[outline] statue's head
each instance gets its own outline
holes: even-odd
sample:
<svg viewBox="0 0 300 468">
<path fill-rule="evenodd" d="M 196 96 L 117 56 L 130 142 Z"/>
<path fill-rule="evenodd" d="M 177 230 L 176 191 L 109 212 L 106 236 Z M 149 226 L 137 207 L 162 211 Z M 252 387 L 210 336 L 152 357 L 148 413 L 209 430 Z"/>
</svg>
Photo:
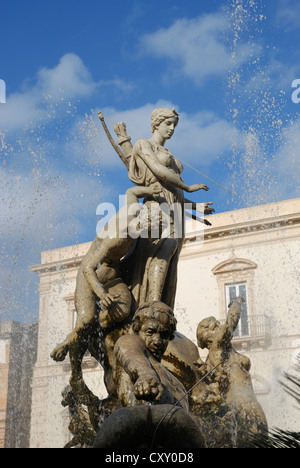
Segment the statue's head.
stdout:
<svg viewBox="0 0 300 468">
<path fill-rule="evenodd" d="M 172 309 L 165 304 L 159 301 L 155 301 L 140 307 L 136 312 L 133 318 L 132 326 L 133 332 L 141 337 L 145 343 L 147 347 L 158 361 L 160 361 L 167 348 L 169 341 L 174 340 L 177 322 L 174 316 Z"/>
<path fill-rule="evenodd" d="M 162 132 L 165 139 L 170 139 L 173 134 L 176 126 L 177 126 L 179 119 L 179 114 L 175 110 L 175 108 L 171 110 L 166 108 L 158 108 L 153 111 L 151 117 L 151 124 L 152 134 L 156 131 Z"/>
<path fill-rule="evenodd" d="M 210 345 L 214 338 L 215 333 L 220 329 L 221 325 L 219 321 L 214 317 L 208 317 L 200 322 L 197 328 L 197 342 L 199 347 L 203 349 L 205 348 L 209 348 Z"/>
</svg>

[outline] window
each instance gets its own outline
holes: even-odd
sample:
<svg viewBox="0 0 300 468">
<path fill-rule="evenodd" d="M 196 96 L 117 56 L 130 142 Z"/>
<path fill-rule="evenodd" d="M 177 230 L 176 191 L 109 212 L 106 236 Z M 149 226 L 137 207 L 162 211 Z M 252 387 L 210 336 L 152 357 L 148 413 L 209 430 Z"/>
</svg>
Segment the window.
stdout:
<svg viewBox="0 0 300 468">
<path fill-rule="evenodd" d="M 242 315 L 234 335 L 234 346 L 243 349 L 253 345 L 261 347 L 267 347 L 271 342 L 271 325 L 269 317 L 263 314 L 259 314 L 255 309 L 255 296 L 254 292 L 255 288 L 255 272 L 257 268 L 257 264 L 249 260 L 241 258 L 233 258 L 222 262 L 212 269 L 217 281 L 219 293 L 219 319 L 222 324 L 226 322 L 228 307 L 233 298 L 241 296 L 246 300 L 243 304 Z"/>
<path fill-rule="evenodd" d="M 246 302 L 243 306 L 243 315 L 239 325 L 239 329 L 236 336 L 246 336 L 254 330 L 250 330 L 251 326 L 249 325 L 250 317 L 256 316 L 254 300 L 254 275 L 258 265 L 249 260 L 241 258 L 233 258 L 220 263 L 215 267 L 214 267 L 212 271 L 216 278 L 218 284 L 219 294 L 219 317 L 221 321 L 225 321 L 227 316 L 228 306 L 232 299 L 240 295 L 245 298 Z"/>
<path fill-rule="evenodd" d="M 251 331 L 250 330 L 248 307 L 247 283 L 235 283 L 226 285 L 225 284 L 226 303 L 226 311 L 228 311 L 228 307 L 233 299 L 239 296 L 244 297 L 245 301 L 242 305 L 242 313 L 241 318 L 238 324 L 238 326 L 234 334 L 234 337 L 238 337 L 249 336 Z"/>
</svg>

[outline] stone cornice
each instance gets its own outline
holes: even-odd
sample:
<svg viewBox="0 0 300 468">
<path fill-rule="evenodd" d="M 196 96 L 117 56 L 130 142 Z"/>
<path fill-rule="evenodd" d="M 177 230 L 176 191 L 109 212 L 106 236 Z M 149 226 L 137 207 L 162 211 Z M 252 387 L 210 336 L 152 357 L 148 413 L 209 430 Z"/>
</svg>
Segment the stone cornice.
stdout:
<svg viewBox="0 0 300 468">
<path fill-rule="evenodd" d="M 213 226 L 197 232 L 193 233 L 188 233 L 184 242 L 185 245 L 199 241 L 203 242 L 211 240 L 215 240 L 226 237 L 233 237 L 241 235 L 249 235 L 255 233 L 278 230 L 284 229 L 289 229 L 295 227 L 300 227 L 300 212 L 295 214 L 276 218 L 263 219 L 239 223 L 236 223 L 225 226 L 219 226 L 215 228 Z"/>
<path fill-rule="evenodd" d="M 36 265 L 29 267 L 32 272 L 35 272 L 39 274 L 39 275 L 53 273 L 60 273 L 66 270 L 74 269 L 78 269 L 78 268 L 81 263 L 83 256 L 79 257 L 73 258 L 62 260 L 61 260 L 54 262 L 44 263 L 40 265 Z"/>
</svg>

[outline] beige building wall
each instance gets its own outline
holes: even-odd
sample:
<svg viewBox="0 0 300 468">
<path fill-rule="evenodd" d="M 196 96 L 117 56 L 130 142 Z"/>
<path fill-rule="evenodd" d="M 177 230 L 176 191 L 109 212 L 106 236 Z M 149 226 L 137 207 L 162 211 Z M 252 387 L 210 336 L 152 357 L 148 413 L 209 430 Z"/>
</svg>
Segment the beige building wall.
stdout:
<svg viewBox="0 0 300 468">
<path fill-rule="evenodd" d="M 73 328 L 75 311 L 74 304 L 74 295 L 78 265 L 82 257 L 88 249 L 89 244 L 85 244 L 42 253 L 41 265 L 32 269 L 40 274 L 40 308 L 38 346 L 37 360 L 34 371 L 33 380 L 33 400 L 31 420 L 31 448 L 62 448 L 70 439 L 68 410 L 61 406 L 61 393 L 68 384 L 70 375 L 70 365 L 68 356 L 63 363 L 55 363 L 50 357 L 51 352 L 57 344 L 64 340 Z M 84 358 L 84 376 L 87 384 L 98 397 L 105 397 L 106 391 L 103 382 L 102 368 L 91 358 Z"/>
<path fill-rule="evenodd" d="M 210 217 L 213 226 L 203 230 L 203 225 L 197 222 L 188 222 L 186 240 L 179 263 L 178 289 L 176 299 L 176 313 L 178 320 L 178 330 L 196 342 L 195 331 L 200 320 L 212 315 L 221 320 L 226 319 L 226 291 L 229 285 L 245 284 L 247 289 L 249 333 L 245 336 L 234 338 L 236 349 L 250 357 L 252 362 L 252 378 L 257 395 L 266 413 L 270 426 L 299 430 L 299 413 L 295 412 L 293 400 L 285 394 L 279 382 L 285 372 L 292 368 L 293 360 L 300 350 L 299 287 L 300 255 L 300 198 L 278 203 L 214 215 Z M 31 426 L 31 447 L 62 447 L 71 438 L 68 429 L 68 412 L 60 404 L 62 391 L 68 383 L 70 368 L 68 360 L 63 363 L 54 363 L 50 357 L 51 350 L 71 332 L 74 321 L 74 305 L 73 298 L 78 266 L 90 243 L 42 253 L 41 264 L 31 269 L 40 275 L 40 311 L 38 353 L 33 379 L 33 400 Z M 86 382 L 100 398 L 106 395 L 101 369 L 92 358 L 86 358 L 84 365 Z M 206 355 L 201 349 L 201 354 L 204 359 Z"/>
<path fill-rule="evenodd" d="M 29 448 L 29 441 L 31 410 L 31 381 L 33 365 L 36 357 L 37 339 L 37 323 L 29 324 L 22 324 L 12 321 L 0 322 L 0 448 Z"/>
<path fill-rule="evenodd" d="M 270 426 L 299 430 L 299 414 L 294 409 L 294 402 L 283 390 L 279 382 L 283 377 L 283 373 L 291 370 L 296 356 L 300 351 L 300 317 L 299 310 L 300 296 L 299 283 L 300 261 L 300 199 L 296 199 L 274 204 L 219 214 L 210 217 L 213 226 L 205 231 L 203 243 L 203 232 L 198 232 L 196 223 L 190 223 L 185 246 L 179 266 L 179 277 L 176 303 L 179 327 L 194 340 L 193 335 L 200 320 L 211 315 L 223 321 L 226 316 L 226 286 L 236 283 L 247 283 L 247 295 L 250 332 L 248 337 L 235 339 L 235 346 L 238 351 L 250 357 L 252 364 L 252 379 L 259 399 L 265 410 Z"/>
</svg>

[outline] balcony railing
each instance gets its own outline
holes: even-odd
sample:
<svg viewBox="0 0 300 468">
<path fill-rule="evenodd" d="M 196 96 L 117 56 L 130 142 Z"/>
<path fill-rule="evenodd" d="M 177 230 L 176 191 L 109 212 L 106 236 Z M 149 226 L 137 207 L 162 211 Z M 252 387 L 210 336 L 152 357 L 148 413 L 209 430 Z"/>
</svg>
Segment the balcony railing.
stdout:
<svg viewBox="0 0 300 468">
<path fill-rule="evenodd" d="M 234 334 L 233 341 L 235 347 L 240 347 L 245 348 L 253 345 L 259 347 L 265 347 L 269 345 L 271 341 L 271 322 L 269 317 L 265 315 L 256 315 L 254 316 L 243 317 L 240 321 L 238 326 Z M 221 320 L 221 324 L 225 324 L 225 320 Z"/>
</svg>

